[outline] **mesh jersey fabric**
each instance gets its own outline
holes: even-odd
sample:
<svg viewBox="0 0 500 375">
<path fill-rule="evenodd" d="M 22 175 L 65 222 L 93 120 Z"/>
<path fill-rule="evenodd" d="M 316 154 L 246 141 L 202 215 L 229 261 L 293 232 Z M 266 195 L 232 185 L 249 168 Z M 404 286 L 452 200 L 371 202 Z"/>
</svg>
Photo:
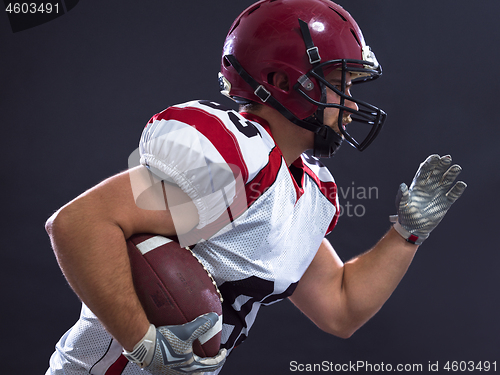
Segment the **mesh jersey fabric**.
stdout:
<svg viewBox="0 0 500 375">
<path fill-rule="evenodd" d="M 187 193 L 196 205 L 200 218 L 199 224 L 189 235 L 186 241 L 196 243 L 192 250 L 213 276 L 224 298 L 223 311 L 222 346 L 231 351 L 246 339 L 261 306 L 272 304 L 291 295 L 300 279 L 314 257 L 324 236 L 332 229 L 338 219 L 338 200 L 335 182 L 329 171 L 316 159 L 304 153 L 291 167 L 300 172 L 297 180 L 293 177 L 271 135 L 268 124 L 262 119 L 250 114 L 241 114 L 210 101 L 193 101 L 170 107 L 153 117 L 144 129 L 140 143 L 141 163 L 166 180 L 175 183 Z M 79 321 L 61 338 L 51 359 L 51 366 L 46 375 L 107 374 L 144 374 L 137 365 L 123 361 L 120 345 L 106 332 L 93 313 L 84 304 Z"/>
</svg>

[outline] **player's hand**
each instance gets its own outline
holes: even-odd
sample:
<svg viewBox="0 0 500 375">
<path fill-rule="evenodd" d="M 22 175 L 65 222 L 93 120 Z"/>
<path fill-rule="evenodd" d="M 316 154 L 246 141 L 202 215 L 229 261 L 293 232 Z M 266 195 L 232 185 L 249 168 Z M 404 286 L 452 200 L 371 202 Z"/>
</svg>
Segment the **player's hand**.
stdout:
<svg viewBox="0 0 500 375">
<path fill-rule="evenodd" d="M 451 165 L 452 157 L 448 155 L 441 157 L 435 154 L 428 157 L 420 166 L 409 188 L 404 183 L 400 185 L 396 200 L 397 215 L 391 216 L 391 221 L 395 222 L 394 227 L 408 242 L 420 244 L 428 237 L 430 233 L 440 222 L 450 207 L 461 195 L 467 186 L 463 181 L 454 182 L 462 169 L 459 165 Z"/>
<path fill-rule="evenodd" d="M 192 347 L 194 340 L 201 336 L 214 326 L 218 319 L 217 313 L 209 313 L 199 317 L 192 321 L 183 325 L 165 326 L 159 327 L 155 329 L 153 325 L 140 343 L 138 343 L 132 352 L 124 352 L 124 354 L 129 360 L 138 364 L 153 375 L 165 375 L 196 374 L 206 372 L 214 371 L 223 365 L 226 357 L 226 349 L 221 349 L 215 357 L 206 358 L 202 358 L 193 353 Z"/>
</svg>

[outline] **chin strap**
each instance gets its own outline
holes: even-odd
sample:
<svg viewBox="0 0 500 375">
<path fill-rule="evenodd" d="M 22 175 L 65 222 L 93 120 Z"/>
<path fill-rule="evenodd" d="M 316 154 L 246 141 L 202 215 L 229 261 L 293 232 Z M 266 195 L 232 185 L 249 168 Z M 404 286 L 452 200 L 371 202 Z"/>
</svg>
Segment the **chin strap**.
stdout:
<svg viewBox="0 0 500 375">
<path fill-rule="evenodd" d="M 249 74 L 244 69 L 238 61 L 233 55 L 230 54 L 225 56 L 225 57 L 231 64 L 236 71 L 245 82 L 254 90 L 254 94 L 264 103 L 268 104 L 272 107 L 277 110 L 286 118 L 295 124 L 315 133 L 318 131 L 317 127 L 304 121 L 299 119 L 270 94 L 271 93 L 262 85 L 261 85 Z"/>
</svg>

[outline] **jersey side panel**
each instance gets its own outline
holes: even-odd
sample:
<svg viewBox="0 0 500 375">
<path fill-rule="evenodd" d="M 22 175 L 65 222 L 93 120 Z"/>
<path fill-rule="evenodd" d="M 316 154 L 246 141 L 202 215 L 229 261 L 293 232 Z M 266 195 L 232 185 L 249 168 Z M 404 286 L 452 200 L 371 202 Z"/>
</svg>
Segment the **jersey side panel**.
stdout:
<svg viewBox="0 0 500 375">
<path fill-rule="evenodd" d="M 304 178 L 303 193 L 298 200 L 292 178 L 285 164 L 282 164 L 275 181 L 248 209 L 245 215 L 234 221 L 230 229 L 217 234 L 208 240 L 197 244 L 193 250 L 213 275 L 224 297 L 223 310 L 224 321 L 221 341 L 228 350 L 245 341 L 261 306 L 274 303 L 290 295 L 317 252 L 321 242 L 336 213 L 336 208 L 321 191 L 315 180 L 308 175 Z"/>
<path fill-rule="evenodd" d="M 138 375 L 142 373 L 141 369 L 136 365 L 127 361 L 122 355 L 123 348 L 104 328 L 97 318 L 86 305 L 82 305 L 80 318 L 74 326 L 69 330 L 65 334 L 56 345 L 56 350 L 51 357 L 50 362 L 50 367 L 47 371 L 46 375 L 82 375 L 86 374 L 99 375 Z"/>
<path fill-rule="evenodd" d="M 327 167 L 322 164 L 317 158 L 307 154 L 303 154 L 301 158 L 303 165 L 304 172 L 314 181 L 323 195 L 335 206 L 336 212 L 325 234 L 325 235 L 330 233 L 338 222 L 339 214 L 339 206 L 338 189 L 334 179 Z"/>
</svg>

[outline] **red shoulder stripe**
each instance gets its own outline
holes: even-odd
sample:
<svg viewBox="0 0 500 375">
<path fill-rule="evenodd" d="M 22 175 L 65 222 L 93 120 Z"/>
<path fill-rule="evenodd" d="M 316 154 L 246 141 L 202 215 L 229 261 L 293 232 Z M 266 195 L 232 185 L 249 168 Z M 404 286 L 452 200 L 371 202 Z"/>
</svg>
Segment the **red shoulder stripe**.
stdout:
<svg viewBox="0 0 500 375">
<path fill-rule="evenodd" d="M 228 164 L 233 165 L 240 169 L 244 181 L 247 181 L 249 173 L 239 145 L 233 133 L 229 131 L 222 121 L 218 117 L 200 109 L 193 107 L 185 107 L 181 108 L 171 107 L 155 116 L 156 120 L 177 120 L 193 127 L 206 137 L 216 148 Z"/>
</svg>

